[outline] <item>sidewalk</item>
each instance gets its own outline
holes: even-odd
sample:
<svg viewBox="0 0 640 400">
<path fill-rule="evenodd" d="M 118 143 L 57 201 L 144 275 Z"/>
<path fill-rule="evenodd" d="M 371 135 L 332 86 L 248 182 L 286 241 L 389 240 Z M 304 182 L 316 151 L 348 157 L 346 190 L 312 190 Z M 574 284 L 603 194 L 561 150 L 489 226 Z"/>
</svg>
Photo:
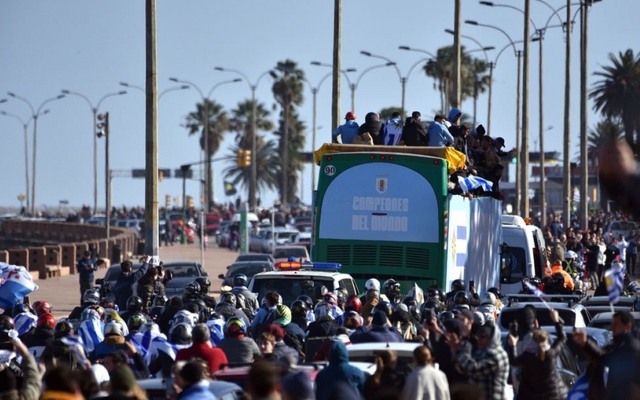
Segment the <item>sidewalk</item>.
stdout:
<svg viewBox="0 0 640 400">
<path fill-rule="evenodd" d="M 68 316 L 71 311 L 78 305 L 81 297 L 79 289 L 78 275 L 68 275 L 63 277 L 35 281 L 40 288 L 29 296 L 32 303 L 39 300 L 49 301 L 52 305 L 52 312 L 56 319 Z M 209 277 L 212 283 L 212 288 L 219 288 L 221 281 L 217 276 L 226 272 L 226 267 L 234 262 L 239 253 L 223 248 L 211 247 L 211 243 L 209 248 L 204 253 L 204 270 L 209 273 Z M 201 261 L 201 256 L 199 244 L 184 245 L 176 244 L 177 245 L 160 248 L 159 255 L 164 262 L 183 261 Z M 104 277 L 107 269 L 101 269 L 94 274 L 96 279 Z"/>
</svg>

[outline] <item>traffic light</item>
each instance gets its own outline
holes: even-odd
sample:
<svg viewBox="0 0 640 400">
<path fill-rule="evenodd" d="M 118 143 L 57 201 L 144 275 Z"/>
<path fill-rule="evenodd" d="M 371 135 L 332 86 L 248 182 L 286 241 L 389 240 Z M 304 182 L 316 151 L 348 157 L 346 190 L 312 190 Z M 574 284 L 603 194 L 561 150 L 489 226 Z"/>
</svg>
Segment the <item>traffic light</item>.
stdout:
<svg viewBox="0 0 640 400">
<path fill-rule="evenodd" d="M 237 152 L 237 163 L 238 167 L 243 168 L 249 167 L 251 164 L 251 151 L 249 150 L 239 149 Z"/>
<path fill-rule="evenodd" d="M 194 201 L 192 196 L 186 196 L 186 205 L 188 209 L 194 208 Z"/>
<path fill-rule="evenodd" d="M 251 164 L 251 151 L 249 150 L 245 150 L 244 153 L 244 163 L 245 167 L 249 167 Z"/>
<path fill-rule="evenodd" d="M 166 194 L 165 197 L 165 206 L 166 208 L 170 208 L 171 204 L 171 196 L 170 194 Z"/>
<path fill-rule="evenodd" d="M 99 121 L 96 126 L 97 130 L 97 137 L 100 138 L 107 135 L 109 132 L 109 113 L 107 112 L 108 113 L 98 114 L 97 116 L 97 120 Z"/>
</svg>

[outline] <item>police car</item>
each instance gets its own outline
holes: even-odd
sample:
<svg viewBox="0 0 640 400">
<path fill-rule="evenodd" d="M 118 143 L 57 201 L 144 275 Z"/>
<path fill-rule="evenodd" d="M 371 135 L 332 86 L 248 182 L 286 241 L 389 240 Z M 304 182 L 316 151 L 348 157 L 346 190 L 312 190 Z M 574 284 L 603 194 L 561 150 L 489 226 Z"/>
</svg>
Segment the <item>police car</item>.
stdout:
<svg viewBox="0 0 640 400">
<path fill-rule="evenodd" d="M 324 286 L 330 291 L 338 289 L 344 289 L 348 296 L 359 294 L 356 283 L 350 275 L 339 272 L 340 264 L 313 262 L 281 262 L 275 264 L 276 271 L 264 272 L 254 275 L 248 287 L 250 291 L 256 294 L 259 301 L 270 291 L 276 291 L 283 297 L 283 304 L 291 305 L 300 295 L 306 295 L 312 298 L 316 298 L 316 290 Z"/>
</svg>

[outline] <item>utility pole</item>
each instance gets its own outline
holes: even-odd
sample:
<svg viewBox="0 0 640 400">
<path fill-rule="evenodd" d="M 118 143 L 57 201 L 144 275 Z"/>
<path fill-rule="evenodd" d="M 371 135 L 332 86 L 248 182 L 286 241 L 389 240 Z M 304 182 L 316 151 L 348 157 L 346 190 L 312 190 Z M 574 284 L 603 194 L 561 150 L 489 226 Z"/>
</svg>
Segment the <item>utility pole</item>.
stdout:
<svg viewBox="0 0 640 400">
<path fill-rule="evenodd" d="M 340 124 L 340 107 L 341 85 L 341 38 L 342 26 L 341 22 L 342 18 L 342 0 L 335 0 L 334 5 L 334 30 L 332 76 L 332 125 L 330 130 L 330 134 L 334 132 Z M 353 102 L 353 93 L 352 95 L 352 104 Z"/>
<path fill-rule="evenodd" d="M 524 15 L 524 44 L 523 42 L 524 56 L 523 74 L 522 123 L 521 158 L 522 159 L 521 174 L 521 212 L 523 217 L 529 217 L 529 66 L 530 44 L 530 0 L 525 0 Z"/>
<path fill-rule="evenodd" d="M 518 50 L 516 53 L 517 59 L 517 86 L 516 109 L 516 147 L 520 153 L 517 157 L 516 168 L 516 184 L 515 215 L 520 215 L 521 197 L 523 195 L 521 191 L 521 171 L 522 167 L 521 152 L 521 129 L 520 125 L 521 121 L 521 110 L 520 106 L 521 100 L 521 72 L 522 68 L 521 64 L 522 56 L 522 51 Z"/>
<path fill-rule="evenodd" d="M 539 166 L 540 170 L 539 175 L 539 187 L 540 209 L 541 216 L 540 221 L 541 227 L 546 227 L 546 181 L 545 165 L 544 124 L 543 99 L 543 49 L 544 29 L 538 30 L 539 52 L 539 135 L 540 155 Z"/>
<path fill-rule="evenodd" d="M 489 77 L 488 100 L 488 107 L 487 126 L 486 131 L 491 135 L 491 119 L 492 97 L 493 75 L 493 70 L 495 66 L 494 62 L 490 62 L 489 65 Z"/>
<path fill-rule="evenodd" d="M 588 220 L 589 216 L 588 209 L 588 188 L 589 172 L 587 156 L 588 149 L 587 142 L 587 72 L 587 62 L 588 50 L 587 45 L 588 29 L 588 10 L 589 4 L 587 0 L 581 2 L 581 48 L 581 60 L 580 71 L 581 75 L 580 90 L 580 174 L 581 178 L 580 183 L 580 196 L 579 219 L 581 227 L 585 231 L 588 227 Z"/>
<path fill-rule="evenodd" d="M 450 106 L 455 107 L 460 107 L 461 91 L 461 34 L 460 30 L 461 14 L 461 0 L 455 0 L 454 23 L 454 52 L 453 91 L 453 100 Z"/>
<path fill-rule="evenodd" d="M 570 97 L 571 75 L 570 67 L 571 49 L 571 0 L 567 0 L 566 9 L 566 29 L 565 80 L 564 118 L 563 175 L 563 213 L 562 220 L 564 229 L 568 228 L 570 224 L 571 202 L 571 184 L 570 143 L 571 139 L 570 128 Z"/>
<path fill-rule="evenodd" d="M 156 17 L 156 0 L 146 0 L 146 121 L 145 148 L 145 165 L 146 169 L 145 184 L 145 254 L 151 256 L 158 256 L 159 240 L 158 197 L 158 140 L 157 107 L 158 102 L 157 83 L 157 68 Z"/>
</svg>

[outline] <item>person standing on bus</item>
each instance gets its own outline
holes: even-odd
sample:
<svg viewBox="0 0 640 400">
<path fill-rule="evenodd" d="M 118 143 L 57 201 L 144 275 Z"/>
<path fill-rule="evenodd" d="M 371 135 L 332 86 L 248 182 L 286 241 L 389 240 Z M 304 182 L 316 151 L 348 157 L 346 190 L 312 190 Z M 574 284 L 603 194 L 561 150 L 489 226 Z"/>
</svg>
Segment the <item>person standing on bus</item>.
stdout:
<svg viewBox="0 0 640 400">
<path fill-rule="evenodd" d="M 384 125 L 382 131 L 382 144 L 387 145 L 398 145 L 402 137 L 403 126 L 403 122 L 401 118 L 399 112 L 393 112 L 391 117 Z"/>
<path fill-rule="evenodd" d="M 346 122 L 335 130 L 332 135 L 332 143 L 339 143 L 338 138 L 340 135 L 341 143 L 344 144 L 351 144 L 355 136 L 359 134 L 359 126 L 356 121 L 356 114 L 352 111 L 346 112 L 345 118 Z"/>
<path fill-rule="evenodd" d="M 444 124 L 445 118 L 440 115 L 436 115 L 433 122 L 428 126 L 427 132 L 429 139 L 428 146 L 433 147 L 444 147 L 453 145 L 454 139 L 448 129 Z"/>
<path fill-rule="evenodd" d="M 407 118 L 404 125 L 402 133 L 402 140 L 406 146 L 426 146 L 428 143 L 428 139 L 427 130 L 425 126 L 421 120 L 421 114 L 417 111 L 412 112 L 412 116 Z"/>
</svg>

